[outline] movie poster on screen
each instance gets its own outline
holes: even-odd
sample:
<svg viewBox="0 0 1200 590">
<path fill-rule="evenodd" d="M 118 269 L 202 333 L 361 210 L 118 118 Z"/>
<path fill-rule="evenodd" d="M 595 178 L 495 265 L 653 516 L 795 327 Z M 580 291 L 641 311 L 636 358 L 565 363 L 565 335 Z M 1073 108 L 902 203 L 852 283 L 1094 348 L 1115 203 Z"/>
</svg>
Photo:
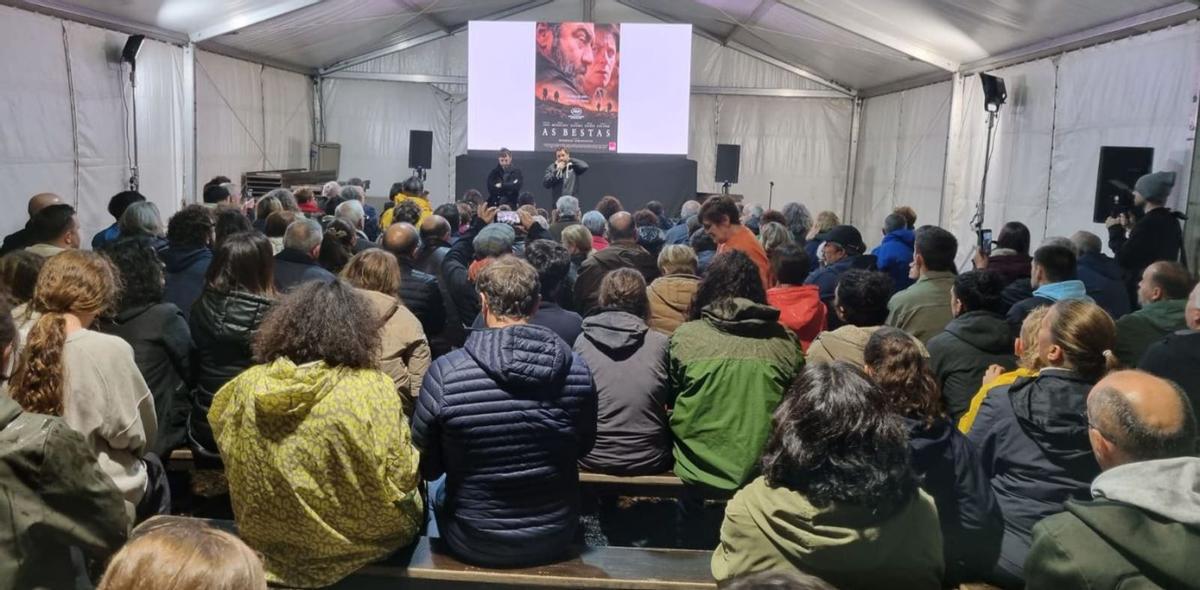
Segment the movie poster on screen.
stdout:
<svg viewBox="0 0 1200 590">
<path fill-rule="evenodd" d="M 620 34 L 620 25 L 577 22 L 548 23 L 539 21 L 536 26 L 535 124 L 536 150 L 549 150 L 564 146 L 573 151 L 597 151 L 616 152 L 618 143 Z"/>
</svg>

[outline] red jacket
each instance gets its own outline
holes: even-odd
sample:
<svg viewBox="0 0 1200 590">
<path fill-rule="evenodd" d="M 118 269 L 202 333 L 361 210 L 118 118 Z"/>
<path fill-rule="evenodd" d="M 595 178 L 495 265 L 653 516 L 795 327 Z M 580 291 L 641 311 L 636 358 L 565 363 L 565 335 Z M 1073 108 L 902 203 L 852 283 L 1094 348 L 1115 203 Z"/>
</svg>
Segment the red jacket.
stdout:
<svg viewBox="0 0 1200 590">
<path fill-rule="evenodd" d="M 767 303 L 780 311 L 779 323 L 792 330 L 796 335 L 806 353 L 810 344 L 826 327 L 826 306 L 820 299 L 819 288 L 815 285 L 783 285 L 767 290 Z"/>
<path fill-rule="evenodd" d="M 594 252 L 602 250 L 608 247 L 609 243 L 605 237 L 592 235 L 592 251 Z"/>
</svg>

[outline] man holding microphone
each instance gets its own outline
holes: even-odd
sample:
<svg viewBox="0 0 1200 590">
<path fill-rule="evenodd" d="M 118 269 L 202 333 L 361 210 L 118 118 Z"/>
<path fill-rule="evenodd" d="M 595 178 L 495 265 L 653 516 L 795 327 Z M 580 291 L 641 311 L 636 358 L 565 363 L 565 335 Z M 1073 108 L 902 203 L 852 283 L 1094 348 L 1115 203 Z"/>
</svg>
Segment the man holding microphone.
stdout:
<svg viewBox="0 0 1200 590">
<path fill-rule="evenodd" d="M 487 181 L 489 197 L 487 204 L 491 206 L 507 205 L 514 210 L 517 206 L 518 199 L 523 183 L 522 171 L 512 166 L 512 153 L 506 148 L 500 148 L 497 167 L 489 173 Z"/>
<path fill-rule="evenodd" d="M 543 185 L 551 191 L 552 202 L 556 202 L 558 198 L 564 195 L 579 197 L 578 176 L 587 172 L 589 166 L 585 161 L 571 157 L 567 148 L 561 147 L 555 151 L 556 160 L 546 168 Z"/>
</svg>

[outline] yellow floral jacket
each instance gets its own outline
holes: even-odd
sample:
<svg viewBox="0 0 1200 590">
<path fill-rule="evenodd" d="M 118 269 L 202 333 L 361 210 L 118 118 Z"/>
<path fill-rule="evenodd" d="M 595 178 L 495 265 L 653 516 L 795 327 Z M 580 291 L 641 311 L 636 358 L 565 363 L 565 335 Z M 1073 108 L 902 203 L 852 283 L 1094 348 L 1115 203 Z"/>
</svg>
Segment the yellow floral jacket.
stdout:
<svg viewBox="0 0 1200 590">
<path fill-rule="evenodd" d="M 413 447 L 400 398 L 391 379 L 380 371 L 329 367 L 321 361 L 297 366 L 286 358 L 248 369 L 217 392 L 208 416 L 224 461 L 239 533 L 250 546 L 263 554 L 269 581 L 289 586 L 318 587 L 333 584 L 368 563 L 379 559 L 414 541 L 424 515 L 418 491 L 418 453 Z"/>
</svg>

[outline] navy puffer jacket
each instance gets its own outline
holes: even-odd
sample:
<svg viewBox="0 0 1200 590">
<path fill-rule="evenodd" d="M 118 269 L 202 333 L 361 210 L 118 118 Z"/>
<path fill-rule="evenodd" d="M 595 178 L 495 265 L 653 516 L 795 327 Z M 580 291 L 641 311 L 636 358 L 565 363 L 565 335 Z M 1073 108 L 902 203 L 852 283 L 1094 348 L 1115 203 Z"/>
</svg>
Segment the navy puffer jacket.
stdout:
<svg viewBox="0 0 1200 590">
<path fill-rule="evenodd" d="M 590 452 L 595 439 L 597 402 L 589 368 L 560 338 L 546 328 L 527 324 L 472 332 L 463 347 L 436 360 L 425 377 L 412 421 L 413 441 L 421 453 L 422 474 L 431 480 L 446 474 L 444 516 L 439 521 L 440 534 L 453 552 L 466 561 L 490 567 L 528 565 L 551 561 L 563 554 L 571 544 L 578 517 L 578 460 Z"/>
</svg>

